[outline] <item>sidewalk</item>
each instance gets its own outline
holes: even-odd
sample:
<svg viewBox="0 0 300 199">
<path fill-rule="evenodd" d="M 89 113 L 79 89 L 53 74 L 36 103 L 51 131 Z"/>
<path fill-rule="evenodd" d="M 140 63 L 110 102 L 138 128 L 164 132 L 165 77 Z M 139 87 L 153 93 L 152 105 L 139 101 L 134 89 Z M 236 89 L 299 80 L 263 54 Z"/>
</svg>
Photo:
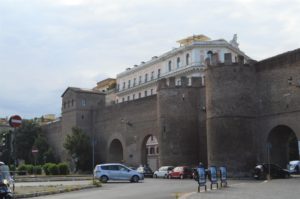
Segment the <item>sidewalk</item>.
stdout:
<svg viewBox="0 0 300 199">
<path fill-rule="evenodd" d="M 299 199 L 300 193 L 300 177 L 295 177 L 288 179 L 274 179 L 270 181 L 248 181 L 234 182 L 230 184 L 226 188 L 216 189 L 210 190 L 210 183 L 207 183 L 208 190 L 205 192 L 203 187 L 200 193 L 196 192 L 192 192 L 181 195 L 180 199 L 230 199 L 252 199 L 256 198 L 271 199 L 280 199 L 284 198 L 295 199 Z"/>
</svg>

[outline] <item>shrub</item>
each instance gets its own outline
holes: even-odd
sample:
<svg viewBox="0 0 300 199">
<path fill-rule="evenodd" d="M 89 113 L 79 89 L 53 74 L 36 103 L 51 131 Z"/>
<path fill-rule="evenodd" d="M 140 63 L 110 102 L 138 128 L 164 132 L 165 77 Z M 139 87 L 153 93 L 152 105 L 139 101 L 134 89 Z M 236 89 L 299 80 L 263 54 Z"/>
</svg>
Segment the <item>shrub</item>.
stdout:
<svg viewBox="0 0 300 199">
<path fill-rule="evenodd" d="M 42 173 L 42 166 L 41 165 L 37 165 L 33 167 L 34 174 L 41 175 Z"/>
<path fill-rule="evenodd" d="M 26 175 L 27 173 L 27 168 L 25 164 L 21 165 L 17 168 L 17 170 L 19 175 Z"/>
<path fill-rule="evenodd" d="M 57 165 L 56 164 L 53 164 L 49 165 L 48 169 L 50 174 L 53 175 L 58 175 L 59 173 L 59 169 Z"/>
<path fill-rule="evenodd" d="M 26 166 L 27 173 L 29 174 L 33 174 L 33 165 L 29 164 L 24 166 Z"/>
<path fill-rule="evenodd" d="M 47 163 L 43 165 L 43 169 L 45 174 L 48 175 L 50 175 L 49 167 L 54 164 L 52 163 Z"/>
<path fill-rule="evenodd" d="M 59 174 L 61 175 L 65 175 L 69 174 L 69 168 L 67 163 L 59 163 L 58 166 L 59 170 Z"/>
</svg>

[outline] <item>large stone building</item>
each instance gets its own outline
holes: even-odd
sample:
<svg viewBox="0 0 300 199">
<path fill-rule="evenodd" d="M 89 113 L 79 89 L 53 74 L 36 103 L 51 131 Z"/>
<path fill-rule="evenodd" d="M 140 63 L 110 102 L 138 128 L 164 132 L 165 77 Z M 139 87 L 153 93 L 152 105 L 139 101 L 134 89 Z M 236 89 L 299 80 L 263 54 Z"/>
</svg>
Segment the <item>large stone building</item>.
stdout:
<svg viewBox="0 0 300 199">
<path fill-rule="evenodd" d="M 153 61 L 121 73 L 117 77 L 117 86 L 114 103 L 108 103 L 106 97 L 112 93 L 70 87 L 62 94 L 62 117 L 60 121 L 44 126 L 47 131 L 49 141 L 61 158 L 66 159 L 67 155 L 62 146 L 65 136 L 70 133 L 73 126 L 81 127 L 91 138 L 96 139 L 95 156 L 97 162 L 123 162 L 129 165 L 135 166 L 149 162 L 147 143 L 150 137 L 155 137 L 158 142 L 157 165 L 197 165 L 200 161 L 208 165 L 227 166 L 230 175 L 241 176 L 248 176 L 255 163 L 267 161 L 267 155 L 269 151 L 271 162 L 277 163 L 284 167 L 290 159 L 299 159 L 298 141 L 300 137 L 300 50 L 291 51 L 259 62 L 253 61 L 237 48 L 236 36 L 230 43 L 223 40 L 215 40 L 215 44 L 209 44 L 204 35 L 181 40 L 181 47 L 157 58 Z M 162 66 L 160 76 L 151 83 L 144 82 L 145 86 L 138 84 L 139 76 L 143 76 L 158 72 L 157 66 Z M 176 62 L 180 52 L 179 66 L 173 73 L 163 72 L 169 68 L 168 62 Z M 146 88 L 153 89 L 153 94 L 139 97 L 132 97 Z M 217 44 L 224 45 L 215 50 Z M 202 43 L 208 46 L 201 46 L 198 42 Z M 185 57 L 189 58 L 187 63 Z"/>
</svg>

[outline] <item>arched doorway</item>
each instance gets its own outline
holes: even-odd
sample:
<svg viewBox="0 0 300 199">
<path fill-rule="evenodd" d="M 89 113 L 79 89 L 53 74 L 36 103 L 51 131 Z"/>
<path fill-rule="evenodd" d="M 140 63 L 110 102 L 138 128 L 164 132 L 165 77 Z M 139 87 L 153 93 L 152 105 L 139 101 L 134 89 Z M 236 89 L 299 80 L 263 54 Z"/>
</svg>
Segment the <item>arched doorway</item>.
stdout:
<svg viewBox="0 0 300 199">
<path fill-rule="evenodd" d="M 291 128 L 287 127 L 289 126 L 280 125 L 272 129 L 270 133 L 269 132 L 267 147 L 269 158 L 270 163 L 274 163 L 279 165 L 284 168 L 287 166 L 288 162 L 292 160 L 299 159 L 299 155 L 298 140 L 296 135 Z"/>
<path fill-rule="evenodd" d="M 142 157 L 141 158 L 141 164 L 143 165 L 147 165 L 154 171 L 158 169 L 159 165 L 159 150 L 158 139 L 153 135 L 149 135 L 145 137 L 142 143 L 142 148 L 141 146 L 142 151 L 141 153 Z"/>
<path fill-rule="evenodd" d="M 123 158 L 123 149 L 122 144 L 118 139 L 114 139 L 111 143 L 109 149 L 108 163 L 109 162 L 120 163 L 124 161 Z"/>
</svg>

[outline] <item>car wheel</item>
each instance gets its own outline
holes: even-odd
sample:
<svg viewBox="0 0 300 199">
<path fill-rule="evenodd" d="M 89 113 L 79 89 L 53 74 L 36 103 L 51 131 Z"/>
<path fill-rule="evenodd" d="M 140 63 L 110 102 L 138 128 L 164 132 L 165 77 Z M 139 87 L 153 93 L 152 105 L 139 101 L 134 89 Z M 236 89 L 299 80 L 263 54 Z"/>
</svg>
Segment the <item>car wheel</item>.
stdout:
<svg viewBox="0 0 300 199">
<path fill-rule="evenodd" d="M 108 181 L 108 177 L 106 176 L 102 176 L 101 175 L 100 180 L 102 183 L 106 183 Z"/>
<path fill-rule="evenodd" d="M 138 183 L 139 181 L 139 177 L 135 175 L 132 177 L 132 178 L 131 182 Z"/>
<path fill-rule="evenodd" d="M 180 179 L 184 179 L 184 176 L 182 175 L 180 175 Z"/>
<path fill-rule="evenodd" d="M 158 175 L 154 174 L 154 178 L 157 178 L 157 176 Z"/>
</svg>

